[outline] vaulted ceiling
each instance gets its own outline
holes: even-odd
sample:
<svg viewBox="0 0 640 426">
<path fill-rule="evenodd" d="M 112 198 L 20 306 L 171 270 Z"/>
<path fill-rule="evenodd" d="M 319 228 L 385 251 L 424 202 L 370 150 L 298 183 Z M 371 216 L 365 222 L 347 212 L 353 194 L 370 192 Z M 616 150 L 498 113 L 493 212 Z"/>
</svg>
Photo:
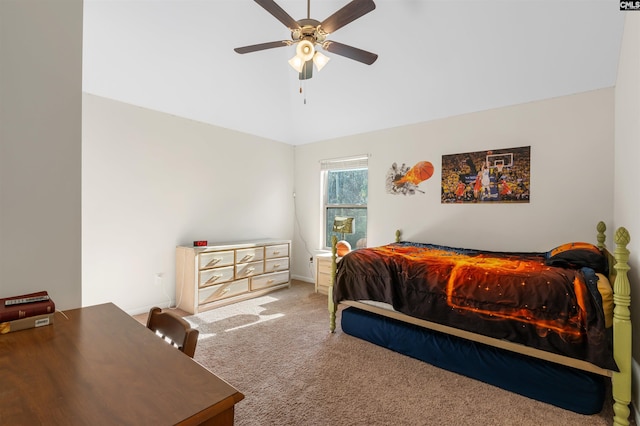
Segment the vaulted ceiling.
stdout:
<svg viewBox="0 0 640 426">
<path fill-rule="evenodd" d="M 442 118 L 477 111 L 614 86 L 625 13 L 618 10 L 618 2 L 610 0 L 436 0 L 375 0 L 376 9 L 330 35 L 329 39 L 379 54 L 379 59 L 370 66 L 327 52 L 331 60 L 325 68 L 303 83 L 287 62 L 295 53 L 292 46 L 241 55 L 232 51 L 236 47 L 291 38 L 289 30 L 252 0 L 84 0 L 83 88 L 85 92 L 186 118 L 295 145 Z M 346 4 L 347 0 L 310 0 L 310 17 L 321 21 Z M 307 0 L 275 0 L 294 19 L 307 18 Z"/>
</svg>

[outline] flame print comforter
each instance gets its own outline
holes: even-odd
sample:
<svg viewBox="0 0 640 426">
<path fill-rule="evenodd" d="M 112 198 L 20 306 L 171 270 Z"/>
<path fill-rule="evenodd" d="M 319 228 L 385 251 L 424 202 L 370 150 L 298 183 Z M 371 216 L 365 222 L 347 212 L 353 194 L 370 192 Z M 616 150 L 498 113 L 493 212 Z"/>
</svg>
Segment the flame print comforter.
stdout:
<svg viewBox="0 0 640 426">
<path fill-rule="evenodd" d="M 507 340 L 543 350 L 587 361 L 606 369 L 616 370 L 604 324 L 604 315 L 593 291 L 586 284 L 585 269 L 568 269 L 545 265 L 545 253 L 501 253 L 453 248 L 417 243 L 397 243 L 379 247 L 354 250 L 343 257 L 338 266 L 333 296 L 336 303 L 345 300 L 368 300 L 388 303 L 397 311 L 415 317 L 500 339 Z"/>
</svg>

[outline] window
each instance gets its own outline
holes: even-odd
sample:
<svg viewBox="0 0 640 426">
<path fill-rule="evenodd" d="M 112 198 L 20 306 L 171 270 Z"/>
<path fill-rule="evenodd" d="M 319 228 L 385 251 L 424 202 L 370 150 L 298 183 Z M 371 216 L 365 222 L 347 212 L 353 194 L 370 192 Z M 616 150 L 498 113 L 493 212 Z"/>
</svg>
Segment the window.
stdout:
<svg viewBox="0 0 640 426">
<path fill-rule="evenodd" d="M 326 248 L 331 247 L 331 237 L 335 235 L 340 240 L 347 240 L 353 248 L 366 246 L 367 228 L 368 173 L 368 156 L 361 156 L 352 158 L 321 161 L 321 169 L 323 186 L 324 232 L 324 244 Z M 334 231 L 334 220 L 338 217 L 338 225 Z M 350 230 L 348 224 L 352 225 Z M 343 230 L 348 232 L 339 232 Z"/>
</svg>

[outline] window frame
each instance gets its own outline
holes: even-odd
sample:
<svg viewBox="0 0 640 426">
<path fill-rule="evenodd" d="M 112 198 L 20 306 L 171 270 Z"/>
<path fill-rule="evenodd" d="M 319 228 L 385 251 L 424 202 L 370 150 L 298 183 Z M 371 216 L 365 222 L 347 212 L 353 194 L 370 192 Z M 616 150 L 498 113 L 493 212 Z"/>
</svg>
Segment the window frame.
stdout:
<svg viewBox="0 0 640 426">
<path fill-rule="evenodd" d="M 367 225 L 365 229 L 365 240 L 368 234 L 368 182 L 369 178 L 368 155 L 361 155 L 357 156 L 325 160 L 321 160 L 321 181 L 322 227 L 321 232 L 322 248 L 329 249 L 332 247 L 326 245 L 329 238 L 328 234 L 333 232 L 327 228 L 327 219 L 329 209 L 352 209 L 365 210 L 367 219 Z M 329 172 L 333 171 L 360 170 L 367 170 L 367 200 L 366 204 L 329 204 L 328 201 Z"/>
</svg>

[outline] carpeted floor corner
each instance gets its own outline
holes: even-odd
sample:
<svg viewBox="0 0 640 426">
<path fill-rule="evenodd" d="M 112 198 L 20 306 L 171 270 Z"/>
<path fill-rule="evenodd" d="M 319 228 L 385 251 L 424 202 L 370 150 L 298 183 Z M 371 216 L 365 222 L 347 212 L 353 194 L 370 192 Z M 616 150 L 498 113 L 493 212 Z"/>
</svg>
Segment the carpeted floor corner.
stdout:
<svg viewBox="0 0 640 426">
<path fill-rule="evenodd" d="M 312 284 L 294 281 L 291 288 L 277 291 L 257 298 L 186 317 L 184 317 L 201 331 L 194 359 L 245 394 L 245 399 L 236 405 L 236 424 L 240 426 L 293 425 L 408 425 L 507 425 L 511 426 L 556 425 L 571 426 L 609 425 L 613 422 L 611 404 L 607 402 L 602 412 L 592 416 L 580 415 L 506 391 L 441 369 L 344 334 L 339 327 L 333 335 L 328 332 L 327 296 L 314 293 Z"/>
</svg>

